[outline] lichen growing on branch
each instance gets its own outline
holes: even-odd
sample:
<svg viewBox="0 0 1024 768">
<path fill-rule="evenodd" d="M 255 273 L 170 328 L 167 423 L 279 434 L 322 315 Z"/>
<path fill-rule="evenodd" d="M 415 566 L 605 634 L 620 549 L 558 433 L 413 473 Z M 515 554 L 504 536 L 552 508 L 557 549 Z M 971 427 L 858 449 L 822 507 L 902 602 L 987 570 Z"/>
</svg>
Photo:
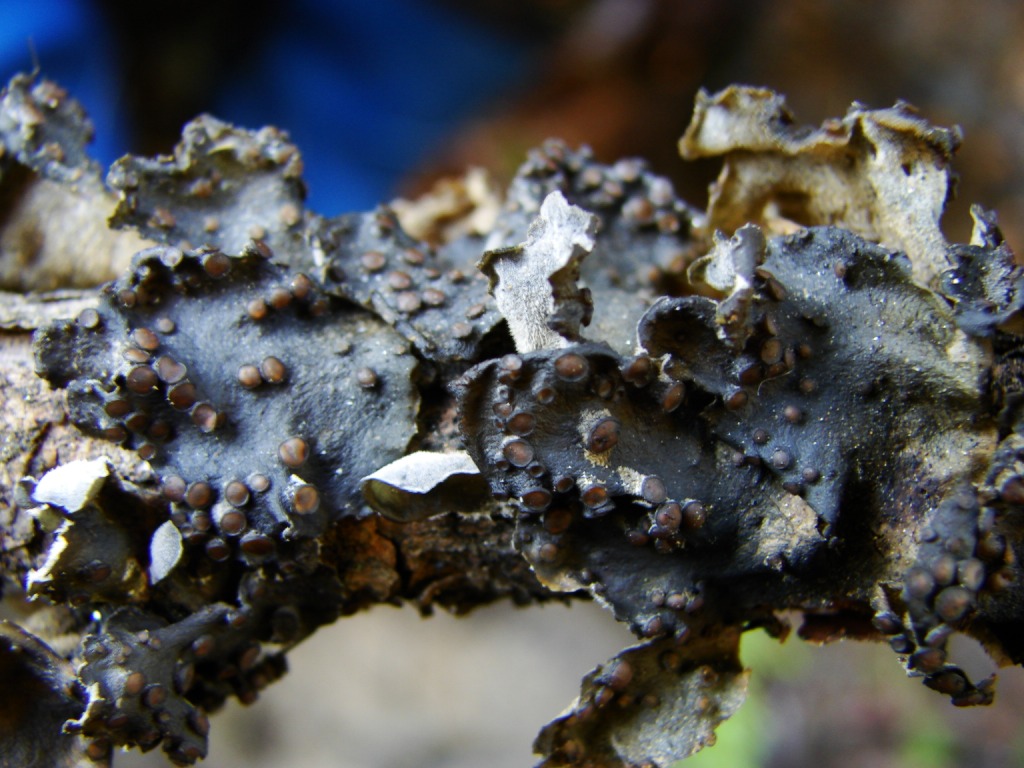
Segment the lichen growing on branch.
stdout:
<svg viewBox="0 0 1024 768">
<path fill-rule="evenodd" d="M 990 213 L 977 207 L 971 245 L 947 244 L 938 228 L 959 133 L 931 126 L 904 104 L 876 112 L 860 106 L 817 129 L 797 128 L 780 95 L 749 87 L 702 95 L 680 148 L 684 157 L 724 156 L 707 213 L 686 204 L 639 159 L 605 165 L 554 140 L 529 155 L 486 231 L 423 223 L 432 201 L 328 219 L 304 208 L 300 153 L 279 130 L 244 131 L 203 116 L 187 126 L 172 159 L 124 158 L 102 180 L 83 150 L 88 133 L 81 110 L 53 85 L 19 75 L 0 100 L 0 185 L 17 173 L 116 201 L 111 225 L 135 230 L 149 242 L 99 292 L 80 298 L 73 317 L 10 320 L 8 328 L 34 329 L 34 370 L 64 396 L 68 415 L 87 440 L 111 441 L 153 470 L 133 477 L 109 457 L 66 463 L 33 476 L 31 460 L 6 494 L 1 551 L 6 590 L 34 602 L 32 627 L 0 626 L 0 671 L 33 692 L 23 708 L 0 708 L 0 748 L 32 764 L 106 764 L 115 746 L 162 747 L 176 763 L 204 757 L 210 714 L 232 695 L 247 703 L 285 670 L 284 654 L 320 626 L 381 601 L 465 611 L 487 602 L 593 598 L 629 627 L 640 641 L 588 675 L 574 704 L 542 731 L 535 745 L 542 766 L 664 766 L 713 742 L 713 729 L 742 704 L 749 674 L 737 655 L 741 633 L 758 627 L 783 638 L 794 620 L 805 639 L 867 634 L 889 643 L 909 672 L 962 706 L 991 703 L 995 679 L 971 680 L 946 652 L 953 632 L 971 634 L 1002 663 L 1023 663 L 1019 515 L 1024 502 L 1021 354 L 1022 272 Z M 402 217 L 423 231 L 460 233 L 430 245 L 405 233 Z M 96 228 L 94 208 L 61 225 Z"/>
</svg>

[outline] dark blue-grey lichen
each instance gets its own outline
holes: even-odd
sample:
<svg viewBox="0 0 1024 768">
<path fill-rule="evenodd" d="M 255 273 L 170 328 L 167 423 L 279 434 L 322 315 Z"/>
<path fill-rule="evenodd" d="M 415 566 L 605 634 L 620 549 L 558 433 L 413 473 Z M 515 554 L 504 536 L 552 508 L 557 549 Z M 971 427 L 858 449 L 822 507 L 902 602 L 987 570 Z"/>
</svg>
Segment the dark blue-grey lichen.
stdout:
<svg viewBox="0 0 1024 768">
<path fill-rule="evenodd" d="M 240 130 L 207 115 L 188 123 L 173 156 L 154 159 L 125 157 L 113 165 L 106 181 L 120 196 L 111 224 L 118 227 L 132 227 L 151 239 L 185 250 L 207 246 L 237 255 L 253 241 L 272 250 L 274 262 L 317 278 L 324 291 L 370 309 L 414 345 L 423 357 L 443 364 L 474 359 L 480 345 L 500 321 L 480 275 L 473 272 L 472 262 L 451 257 L 459 251 L 437 250 L 406 235 L 390 209 L 326 219 L 305 210 L 301 155 L 285 134 L 271 127 L 255 132 Z"/>
<path fill-rule="evenodd" d="M 1001 330 L 1019 336 L 1024 329 L 1020 316 L 1024 303 L 1024 268 L 1018 264 L 997 223 L 995 213 L 973 205 L 970 211 L 975 222 L 970 245 L 951 245 L 954 266 L 941 275 L 941 292 L 953 302 L 958 325 L 973 336 L 980 337 L 990 336 Z"/>
<path fill-rule="evenodd" d="M 501 319 L 488 292 L 484 277 L 474 270 L 472 261 L 463 261 L 455 250 L 433 248 L 412 238 L 402 230 L 394 213 L 385 207 L 372 213 L 347 215 L 324 221 L 311 235 L 313 246 L 311 259 L 325 290 L 367 308 L 391 325 L 414 346 L 420 356 L 442 368 L 462 367 L 478 358 L 482 349 L 494 335 L 502 339 Z"/>
<path fill-rule="evenodd" d="M 1004 589 L 998 582 L 997 572 L 1008 577 L 1005 545 L 995 548 L 993 537 L 997 537 L 995 510 L 981 508 L 973 488 L 965 486 L 926 515 L 916 535 L 919 541 L 914 565 L 905 573 L 902 589 L 887 591 L 879 601 L 880 610 L 875 619 L 876 627 L 885 634 L 894 650 L 904 658 L 911 674 L 924 676 L 925 685 L 950 696 L 955 705 L 966 706 L 991 703 L 994 692 L 994 676 L 973 684 L 961 669 L 947 661 L 947 641 L 951 634 L 971 626 L 981 607 L 984 617 L 974 627 L 975 633 L 1005 635 L 1007 649 L 1020 644 L 1000 628 L 983 626 L 993 622 L 996 613 L 993 603 Z"/>
<path fill-rule="evenodd" d="M 66 391 L 70 417 L 82 429 L 133 449 L 157 471 L 156 488 L 126 486 L 102 463 L 70 466 L 19 487 L 34 533 L 19 532 L 22 580 L 32 595 L 68 605 L 81 642 L 64 656 L 5 626 L 0 660 L 52 705 L 11 749 L 35 749 L 44 730 L 76 732 L 44 748 L 51 763 L 83 753 L 104 762 L 114 745 L 163 746 L 175 762 L 190 763 L 206 754 L 206 714 L 232 695 L 246 702 L 283 671 L 283 652 L 321 625 L 375 602 L 442 603 L 460 612 L 504 594 L 520 602 L 588 592 L 645 640 L 588 676 L 575 707 L 543 730 L 536 745 L 544 766 L 661 766 L 711 743 L 713 728 L 742 702 L 746 679 L 736 653 L 740 632 L 759 626 L 784 635 L 778 611 L 804 612 L 804 637 L 862 631 L 871 619 L 914 675 L 962 706 L 992 701 L 993 681 L 971 682 L 946 654 L 951 632 L 968 632 L 1014 663 L 1024 662 L 1019 595 L 1024 472 L 1019 271 L 991 216 L 977 209 L 975 243 L 949 247 L 937 229 L 958 134 L 931 127 L 904 105 L 872 112 L 857 105 L 844 119 L 813 130 L 795 128 L 781 98 L 765 90 L 734 88 L 698 99 L 697 114 L 681 145 L 685 156 L 727 155 L 707 216 L 693 211 L 638 159 L 604 165 L 555 141 L 532 153 L 512 184 L 491 232 L 429 247 L 404 233 L 391 209 L 324 219 L 304 209 L 299 154 L 279 131 L 246 132 L 204 117 L 189 125 L 173 158 L 119 160 L 107 178 L 121 198 L 114 224 L 137 228 L 162 244 L 138 254 L 127 274 L 103 289 L 98 306 L 40 329 L 35 342 L 39 373 Z M 70 140 L 80 146 L 83 127 L 72 114 Z M 21 146 L 0 130 L 9 152 Z"/>
<path fill-rule="evenodd" d="M 584 279 L 596 289 L 616 289 L 624 291 L 648 291 L 651 287 L 651 270 L 678 271 L 680 262 L 689 263 L 697 254 L 692 234 L 694 221 L 702 218 L 702 214 L 677 197 L 671 181 L 651 172 L 645 160 L 638 158 L 627 158 L 612 164 L 597 162 L 589 148 L 572 149 L 563 142 L 552 140 L 531 151 L 507 191 L 505 205 L 486 240 L 489 249 L 513 246 L 525 240 L 529 227 L 539 213 L 544 200 L 553 192 L 561 192 L 568 202 L 590 212 L 598 218 L 597 247 L 583 265 Z"/>
<path fill-rule="evenodd" d="M 963 430 L 983 400 L 984 355 L 958 330 L 948 304 L 912 282 L 905 260 L 840 229 L 810 229 L 789 237 L 764 240 L 739 289 L 719 301 L 701 296 L 660 299 L 640 321 L 638 337 L 645 354 L 626 359 L 599 345 L 578 345 L 505 357 L 476 366 L 461 380 L 462 428 L 468 447 L 498 496 L 516 498 L 521 508 L 517 542 L 546 584 L 560 590 L 588 589 L 641 637 L 673 636 L 682 643 L 712 627 L 752 618 L 761 604 L 782 608 L 790 601 L 827 603 L 836 585 L 822 586 L 821 572 L 851 572 L 851 561 L 867 554 L 848 531 L 894 529 L 947 508 L 960 483 L 975 475 L 995 435 L 992 427 Z M 987 574 L 970 541 L 959 555 L 971 592 L 953 624 L 962 629 Z M 957 703 L 986 703 L 988 684 L 975 687 L 965 678 L 961 687 L 949 690 Z M 922 638 L 932 629 L 935 606 L 909 613 L 908 626 Z M 894 553 L 887 551 L 859 564 L 882 581 Z M 928 685 L 963 674 L 952 665 L 933 668 Z M 961 586 L 934 599 L 950 617 Z M 871 581 L 845 594 L 868 603 Z M 948 546 L 952 533 L 943 529 L 939 546 Z M 866 489 L 863 477 L 882 478 Z M 933 647 L 944 654 L 945 635 Z"/>
<path fill-rule="evenodd" d="M 172 621 L 151 612 L 125 607 L 106 614 L 85 637 L 78 653 L 83 661 L 76 674 L 86 693 L 80 717 L 68 722 L 64 730 L 81 734 L 95 745 L 131 745 L 146 750 L 161 744 L 175 763 L 191 763 L 206 755 L 209 724 L 206 713 L 216 710 L 229 695 L 251 704 L 261 690 L 286 671 L 285 652 L 314 628 L 337 618 L 340 605 L 340 587 L 334 572 L 324 568 L 300 577 L 269 578 L 255 571 L 242 577 L 235 602 L 200 605 Z"/>
<path fill-rule="evenodd" d="M 965 456 L 976 452 L 992 435 L 962 433 L 962 426 L 974 414 L 983 395 L 981 387 L 986 361 L 983 350 L 966 339 L 943 300 L 913 283 L 906 260 L 843 230 L 812 228 L 788 237 L 771 239 L 756 272 L 758 290 L 753 299 L 742 344 L 733 345 L 716 335 L 724 322 L 719 304 L 702 297 L 663 298 L 639 324 L 640 343 L 654 356 L 668 355 L 667 365 L 720 400 L 722 409 L 705 413 L 717 437 L 763 467 L 789 491 L 803 496 L 816 512 L 826 535 L 837 522 L 849 478 L 902 470 L 904 452 L 934 456 L 960 442 Z M 930 480 L 944 486 L 971 468 L 934 462 L 926 469 Z M 936 401 L 945 403 L 942 413 L 933 412 Z M 890 477 L 893 486 L 907 481 Z"/>
<path fill-rule="evenodd" d="M 132 227 L 151 239 L 187 249 L 208 244 L 230 253 L 239 253 L 250 240 L 257 240 L 273 248 L 281 260 L 297 259 L 305 247 L 303 236 L 307 218 L 301 156 L 286 134 L 271 126 L 258 131 L 241 130 L 205 114 L 187 124 L 173 155 L 147 159 L 128 155 L 114 163 L 107 176 L 107 185 L 120 196 L 111 220 L 112 227 Z"/>
<path fill-rule="evenodd" d="M 122 272 L 133 253 L 143 247 L 145 241 L 134 233 L 114 233 L 106 224 L 115 198 L 103 183 L 101 165 L 89 157 L 87 146 L 93 136 L 93 127 L 80 103 L 57 84 L 36 75 L 16 74 L 0 92 L 0 197 L 4 202 L 4 213 L 0 221 L 0 288 L 15 291 L 47 291 L 73 287 L 90 289 Z"/>
<path fill-rule="evenodd" d="M 358 508 L 360 478 L 404 453 L 416 431 L 418 397 L 412 379 L 417 363 L 404 340 L 377 318 L 322 292 L 308 276 L 275 266 L 261 246 L 253 244 L 239 257 L 208 249 L 185 251 L 166 245 L 139 253 L 129 274 L 104 289 L 100 307 L 87 317 L 52 325 L 36 336 L 38 372 L 54 385 L 66 387 L 70 418 L 84 430 L 132 447 L 159 471 L 165 497 L 172 503 L 172 516 L 191 547 L 214 546 L 216 557 L 239 556 L 259 561 L 290 540 L 318 537 L 337 516 Z"/>
<path fill-rule="evenodd" d="M 83 693 L 82 686 L 71 663 L 40 639 L 13 623 L 3 619 L 0 623 L 0 677 L 7 693 L 0 702 L 0 753 L 7 765 L 55 768 L 82 768 L 86 766 L 109 765 L 110 747 L 102 745 L 93 746 L 77 735 L 63 732 L 64 723 L 81 712 Z"/>
<path fill-rule="evenodd" d="M 624 358 L 605 346 L 572 344 L 569 333 L 542 349 L 482 363 L 457 382 L 466 444 L 499 498 L 513 498 L 521 508 L 517 542 L 541 578 L 554 589 L 587 589 L 644 638 L 674 635 L 676 643 L 757 615 L 757 605 L 830 605 L 836 584 L 822 590 L 821 572 L 852 573 L 854 559 L 882 585 L 909 578 L 936 558 L 922 545 L 912 566 L 891 551 L 870 556 L 853 532 L 897 530 L 909 521 L 943 520 L 944 510 L 966 504 L 969 525 L 979 510 L 963 500 L 960 483 L 977 478 L 995 439 L 994 424 L 984 421 L 986 349 L 968 336 L 944 299 L 914 283 L 908 260 L 841 229 L 809 229 L 785 238 L 761 239 L 756 230 L 719 243 L 707 260 L 694 262 L 688 278 L 709 295 L 660 299 L 638 324 L 639 355 Z M 1015 576 L 946 525 L 929 539 L 958 558 L 939 557 L 945 583 L 921 596 L 890 629 L 902 635 L 894 647 L 927 683 L 962 705 L 991 701 L 991 680 L 973 685 L 959 668 L 945 662 L 945 634 L 935 625 L 999 634 L 975 616 L 978 604 L 996 593 L 989 571 Z M 575 764 L 602 754 L 602 747 L 562 736 L 544 743 L 552 765 Z M 870 580 L 846 591 L 846 598 L 870 603 Z M 657 761 L 656 751 L 640 758 L 620 750 L 620 761 Z M 840 515 L 856 497 L 859 507 L 852 521 Z M 535 314 L 535 303 L 523 299 L 516 311 Z M 869 489 L 862 478 L 877 478 Z"/>
<path fill-rule="evenodd" d="M 17 163 L 47 178 L 58 182 L 75 183 L 87 175 L 96 176 L 100 167 L 87 155 L 86 146 L 93 138 L 93 127 L 80 103 L 70 98 L 65 90 L 53 81 L 41 79 L 34 75 L 18 74 L 9 81 L 0 96 L 0 144 L 5 149 L 0 155 L 0 181 L 12 164 Z"/>
</svg>

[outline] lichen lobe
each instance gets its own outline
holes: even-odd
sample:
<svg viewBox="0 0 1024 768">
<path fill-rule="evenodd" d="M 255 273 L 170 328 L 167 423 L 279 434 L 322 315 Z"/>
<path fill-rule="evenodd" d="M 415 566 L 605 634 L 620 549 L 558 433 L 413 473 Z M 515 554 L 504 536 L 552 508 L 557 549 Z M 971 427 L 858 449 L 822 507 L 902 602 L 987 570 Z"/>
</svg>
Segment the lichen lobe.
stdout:
<svg viewBox="0 0 1024 768">
<path fill-rule="evenodd" d="M 488 276 L 497 305 L 507 321 L 519 352 L 565 346 L 580 339 L 580 327 L 589 324 L 592 308 L 589 292 L 577 286 L 581 262 L 594 247 L 598 218 L 569 203 L 557 190 L 546 197 L 536 218 L 529 228 L 525 242 L 512 248 L 487 251 L 477 267 Z"/>
</svg>

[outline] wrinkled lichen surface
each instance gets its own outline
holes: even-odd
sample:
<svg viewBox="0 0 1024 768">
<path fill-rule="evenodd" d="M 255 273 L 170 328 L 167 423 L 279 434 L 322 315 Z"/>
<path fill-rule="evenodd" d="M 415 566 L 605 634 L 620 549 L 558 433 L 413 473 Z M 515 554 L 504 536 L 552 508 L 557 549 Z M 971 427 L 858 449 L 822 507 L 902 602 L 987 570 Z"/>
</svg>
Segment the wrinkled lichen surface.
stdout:
<svg viewBox="0 0 1024 768">
<path fill-rule="evenodd" d="M 806 640 L 870 634 L 889 643 L 909 672 L 960 706 L 991 703 L 995 679 L 972 680 L 946 655 L 949 635 L 967 632 L 1006 665 L 1024 662 L 1019 562 L 1024 481 L 1020 336 L 1023 274 L 991 213 L 976 207 L 972 243 L 948 244 L 939 227 L 959 134 L 930 125 L 905 104 L 879 111 L 855 105 L 844 119 L 799 129 L 778 94 L 749 87 L 702 95 L 680 147 L 684 157 L 724 157 L 706 213 L 677 199 L 670 183 L 633 158 L 607 165 L 554 141 L 531 153 L 495 213 L 491 197 L 461 212 L 469 224 L 430 225 L 449 210 L 435 200 L 326 219 L 304 208 L 300 153 L 279 130 L 245 131 L 204 116 L 188 125 L 172 157 L 121 159 L 102 182 L 83 149 L 89 132 L 81 109 L 54 85 L 18 76 L 0 98 L 0 185 L 31 178 L 114 201 L 110 224 L 150 240 L 118 275 L 64 319 L 10 320 L 9 329 L 34 328 L 34 370 L 63 396 L 69 419 L 84 435 L 114 443 L 152 470 L 135 478 L 107 458 L 66 462 L 38 476 L 13 477 L 0 543 L 6 590 L 32 602 L 31 622 L 0 625 L 1 678 L 29 692 L 24 704 L 0 706 L 0 749 L 30 765 L 109 764 L 114 746 L 162 747 L 173 761 L 191 764 L 205 755 L 210 713 L 232 695 L 247 703 L 285 670 L 285 652 L 318 627 L 379 601 L 463 610 L 507 596 L 522 604 L 563 596 L 599 600 L 640 640 L 586 677 L 578 699 L 536 739 L 541 766 L 663 766 L 713 743 L 715 726 L 741 706 L 749 674 L 738 657 L 740 635 L 757 627 L 784 638 L 794 620 Z M 431 246 L 407 234 L 402 219 L 419 233 L 450 233 Z M 94 211 L 84 208 L 72 224 L 97 228 Z"/>
</svg>

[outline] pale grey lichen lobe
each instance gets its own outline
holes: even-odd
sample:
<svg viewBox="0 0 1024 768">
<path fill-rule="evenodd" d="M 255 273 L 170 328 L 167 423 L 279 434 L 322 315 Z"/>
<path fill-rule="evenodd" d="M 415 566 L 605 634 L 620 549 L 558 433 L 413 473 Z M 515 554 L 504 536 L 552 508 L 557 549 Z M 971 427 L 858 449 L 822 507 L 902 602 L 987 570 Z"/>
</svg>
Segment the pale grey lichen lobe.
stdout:
<svg viewBox="0 0 1024 768">
<path fill-rule="evenodd" d="M 578 286 L 581 262 L 595 247 L 594 237 L 599 221 L 596 216 L 568 203 L 560 192 L 554 191 L 544 199 L 537 219 L 530 225 L 525 242 L 509 248 L 487 251 L 477 266 L 490 279 L 490 287 L 520 353 L 566 346 L 580 339 L 580 328 L 589 324 L 592 308 L 590 293 Z"/>
</svg>

